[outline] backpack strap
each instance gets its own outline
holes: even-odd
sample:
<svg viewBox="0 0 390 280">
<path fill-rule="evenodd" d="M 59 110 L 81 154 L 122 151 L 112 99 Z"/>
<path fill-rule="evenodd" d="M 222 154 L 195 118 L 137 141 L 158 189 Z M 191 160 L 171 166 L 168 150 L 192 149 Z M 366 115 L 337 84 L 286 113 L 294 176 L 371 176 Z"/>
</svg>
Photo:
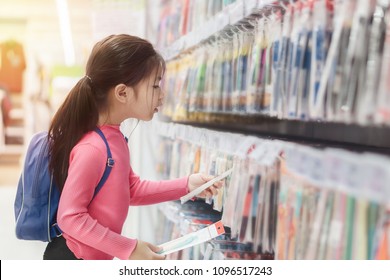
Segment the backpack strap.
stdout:
<svg viewBox="0 0 390 280">
<path fill-rule="evenodd" d="M 94 193 L 93 198 L 96 196 L 108 178 L 115 163 L 114 159 L 112 157 L 111 151 L 109 147 L 108 143 L 102 131 L 97 127 L 96 126 L 95 131 L 103 140 L 106 146 L 107 152 L 107 158 L 105 170 L 96 188 Z M 59 227 L 57 223 L 54 223 L 50 228 L 50 235 L 52 238 L 61 236 L 62 235 L 62 231 Z M 52 185 L 52 180 L 51 183 Z"/>
<path fill-rule="evenodd" d="M 114 166 L 115 161 L 114 160 L 112 157 L 111 151 L 109 147 L 108 143 L 102 131 L 97 127 L 96 126 L 95 131 L 103 140 L 106 146 L 107 150 L 107 160 L 105 170 L 102 177 L 97 186 L 95 190 L 93 198 L 94 197 L 95 197 L 103 186 L 106 181 L 108 178 L 113 166 Z"/>
</svg>

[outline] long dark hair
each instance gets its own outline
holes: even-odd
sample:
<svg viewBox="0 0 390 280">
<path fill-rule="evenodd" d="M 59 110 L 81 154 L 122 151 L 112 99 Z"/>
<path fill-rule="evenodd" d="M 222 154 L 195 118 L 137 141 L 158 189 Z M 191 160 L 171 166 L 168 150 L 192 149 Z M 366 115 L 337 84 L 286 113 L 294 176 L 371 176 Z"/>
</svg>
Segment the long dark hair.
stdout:
<svg viewBox="0 0 390 280">
<path fill-rule="evenodd" d="M 122 83 L 128 86 L 135 86 L 141 81 L 151 75 L 153 71 L 161 67 L 165 70 L 165 64 L 163 59 L 148 41 L 131 35 L 122 34 L 120 35 L 111 35 L 100 41 L 94 46 L 88 60 L 86 67 L 86 76 L 81 79 L 71 90 L 63 103 L 55 114 L 50 126 L 48 135 L 50 144 L 50 159 L 49 168 L 53 175 L 58 188 L 62 191 L 68 172 L 70 152 L 86 132 L 96 129 L 99 118 L 99 112 L 106 109 L 109 89 L 117 85 Z"/>
</svg>

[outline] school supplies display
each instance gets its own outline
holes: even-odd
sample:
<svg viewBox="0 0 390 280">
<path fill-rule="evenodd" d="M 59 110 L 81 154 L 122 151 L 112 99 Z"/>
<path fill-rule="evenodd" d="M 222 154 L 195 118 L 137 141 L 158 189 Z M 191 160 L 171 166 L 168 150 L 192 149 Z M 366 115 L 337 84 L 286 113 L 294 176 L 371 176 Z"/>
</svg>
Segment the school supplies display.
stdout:
<svg viewBox="0 0 390 280">
<path fill-rule="evenodd" d="M 390 122 L 389 74 L 390 0 L 378 0 L 242 1 L 238 0 L 203 18 L 205 23 L 193 27 L 163 43 L 163 54 L 167 61 L 167 71 L 162 82 L 163 89 L 169 93 L 162 111 L 165 118 L 177 123 L 161 126 L 161 156 L 158 163 L 163 178 L 171 178 L 194 172 L 218 175 L 233 167 L 218 195 L 204 201 L 219 212 L 227 233 L 197 250 L 176 257 L 202 256 L 207 259 L 388 259 L 390 250 L 389 239 L 389 159 L 384 156 L 327 148 L 329 144 L 357 151 L 371 151 L 370 146 L 380 145 L 374 141 L 365 147 L 356 147 L 344 142 L 340 128 L 350 126 L 364 133 L 373 128 L 386 130 Z M 312 129 L 320 122 L 338 123 L 327 124 L 334 143 L 320 140 L 324 132 Z M 230 133 L 230 128 L 250 134 L 276 138 L 281 133 L 284 142 Z M 288 132 L 295 127 L 303 132 L 298 139 Z M 191 127 L 215 127 L 226 132 Z M 284 141 L 307 141 L 307 146 Z M 199 9 L 200 19 L 208 9 Z M 270 126 L 277 122 L 277 133 Z M 185 14 L 176 11 L 179 18 Z"/>
<path fill-rule="evenodd" d="M 272 258 L 274 252 L 277 202 L 278 192 L 278 156 L 280 152 L 280 146 L 278 142 L 265 140 L 257 138 L 234 134 L 216 133 L 212 131 L 180 125 L 173 126 L 162 123 L 159 127 L 161 134 L 170 135 L 175 141 L 164 137 L 160 149 L 164 155 L 161 159 L 171 161 L 157 164 L 170 166 L 169 176 L 163 178 L 170 178 L 186 172 L 203 172 L 207 174 L 222 174 L 214 179 L 219 181 L 222 176 L 227 176 L 224 181 L 223 187 L 219 189 L 218 194 L 204 201 L 214 210 L 222 213 L 222 221 L 225 227 L 229 228 L 230 245 L 219 243 L 212 246 L 219 252 L 218 245 L 227 250 L 226 253 L 235 246 L 244 246 L 239 244 L 248 244 L 243 252 L 257 259 Z M 182 153 L 190 155 L 188 157 L 179 157 Z M 187 219 L 185 210 L 182 218 Z M 172 149 L 169 157 L 167 149 Z M 204 199 L 196 199 L 201 202 Z M 190 195 L 186 198 L 194 196 Z"/>
<path fill-rule="evenodd" d="M 59 190 L 56 186 L 52 175 L 49 170 L 49 145 L 47 132 L 41 132 L 33 136 L 29 144 L 22 173 L 19 180 L 14 204 L 14 208 L 16 224 L 16 235 L 18 239 L 33 240 L 38 240 L 46 242 L 50 242 L 56 237 L 60 236 L 62 233 L 56 222 L 56 218 L 60 194 Z M 96 127 L 95 132 L 101 137 L 105 144 L 107 149 L 107 160 L 105 170 L 95 190 L 94 197 L 100 190 L 108 178 L 114 163 L 106 138 L 100 129 Z"/>
<path fill-rule="evenodd" d="M 162 113 L 176 121 L 194 121 L 207 122 L 211 114 L 218 114 L 222 120 L 227 115 L 259 115 L 306 121 L 318 121 L 352 123 L 368 126 L 382 124 L 388 125 L 388 104 L 386 90 L 388 71 L 388 63 L 384 63 L 388 55 L 389 1 L 341 0 L 343 1 L 314 0 L 310 1 L 260 1 L 256 4 L 250 3 L 250 13 L 245 13 L 246 9 L 241 7 L 241 20 L 237 21 L 231 11 L 239 8 L 240 1 L 214 15 L 214 20 L 206 24 L 216 24 L 219 28 L 208 28 L 216 31 L 202 40 L 196 40 L 195 33 L 188 33 L 186 38 L 193 36 L 197 44 L 183 49 L 174 56 L 168 58 L 167 71 L 163 83 L 164 91 L 170 93 Z M 216 19 L 224 16 L 228 18 L 229 22 L 221 22 Z"/>
<path fill-rule="evenodd" d="M 390 160 L 386 157 L 370 154 L 358 154 L 336 149 L 329 149 L 321 150 L 292 144 L 286 145 L 285 150 L 286 165 L 282 168 L 281 177 L 281 186 L 278 203 L 277 259 L 346 259 L 350 260 L 367 259 L 375 259 L 383 252 L 388 252 L 390 248 L 386 243 L 382 242 L 388 231 L 387 222 L 389 190 Z"/>
<path fill-rule="evenodd" d="M 384 258 L 390 249 L 388 242 L 388 213 L 390 173 L 390 162 L 388 157 L 367 153 L 361 154 L 340 149 L 322 148 L 313 148 L 284 141 L 268 140 L 247 136 L 212 131 L 183 125 L 162 123 L 160 133 L 163 137 L 165 160 L 174 160 L 165 164 L 174 167 L 173 176 L 183 173 L 179 170 L 202 170 L 211 174 L 220 174 L 219 170 L 226 170 L 226 165 L 234 167 L 218 195 L 205 202 L 210 204 L 209 210 L 222 212 L 220 218 L 227 232 L 224 239 L 216 239 L 203 246 L 200 252 L 194 248 L 190 253 L 208 259 L 232 259 L 237 258 L 260 259 L 367 259 Z M 191 212 L 181 209 L 169 220 L 174 221 L 183 219 L 188 222 L 197 215 L 195 206 Z M 188 154 L 190 158 L 180 157 L 180 153 Z"/>
<path fill-rule="evenodd" d="M 184 0 L 176 1 L 168 0 L 161 3 L 160 22 L 159 26 L 158 45 L 160 47 L 164 47 L 170 45 L 180 38 L 180 37 L 190 33 L 200 31 L 199 26 L 206 21 L 212 19 L 225 9 L 229 9 L 236 0 L 221 0 L 223 1 L 207 0 L 198 1 L 194 0 Z M 238 14 L 239 18 L 242 15 Z"/>
</svg>

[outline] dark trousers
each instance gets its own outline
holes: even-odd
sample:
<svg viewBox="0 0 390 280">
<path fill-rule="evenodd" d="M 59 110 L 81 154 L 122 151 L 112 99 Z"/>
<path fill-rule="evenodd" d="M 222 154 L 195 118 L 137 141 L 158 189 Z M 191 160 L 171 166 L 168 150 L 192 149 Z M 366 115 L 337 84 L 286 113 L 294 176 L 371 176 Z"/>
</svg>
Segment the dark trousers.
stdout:
<svg viewBox="0 0 390 280">
<path fill-rule="evenodd" d="M 79 260 L 68 247 L 66 244 L 66 239 L 62 236 L 61 236 L 54 239 L 50 242 L 48 244 L 44 253 L 43 258 L 45 260 Z"/>
</svg>

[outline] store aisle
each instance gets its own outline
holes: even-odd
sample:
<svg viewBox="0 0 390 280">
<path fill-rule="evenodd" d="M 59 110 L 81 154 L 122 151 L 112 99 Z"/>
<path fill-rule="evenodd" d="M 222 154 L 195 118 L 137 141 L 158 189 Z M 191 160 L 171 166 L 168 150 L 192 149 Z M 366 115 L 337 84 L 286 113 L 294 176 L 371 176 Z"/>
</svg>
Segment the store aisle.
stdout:
<svg viewBox="0 0 390 280">
<path fill-rule="evenodd" d="M 15 196 L 17 183 L 21 172 L 20 161 L 20 155 L 1 155 L 0 160 L 0 259 L 14 260 L 15 259 L 42 259 L 42 255 L 45 245 L 43 242 L 27 241 L 18 240 L 15 235 L 14 230 L 14 212 L 13 207 Z"/>
</svg>

